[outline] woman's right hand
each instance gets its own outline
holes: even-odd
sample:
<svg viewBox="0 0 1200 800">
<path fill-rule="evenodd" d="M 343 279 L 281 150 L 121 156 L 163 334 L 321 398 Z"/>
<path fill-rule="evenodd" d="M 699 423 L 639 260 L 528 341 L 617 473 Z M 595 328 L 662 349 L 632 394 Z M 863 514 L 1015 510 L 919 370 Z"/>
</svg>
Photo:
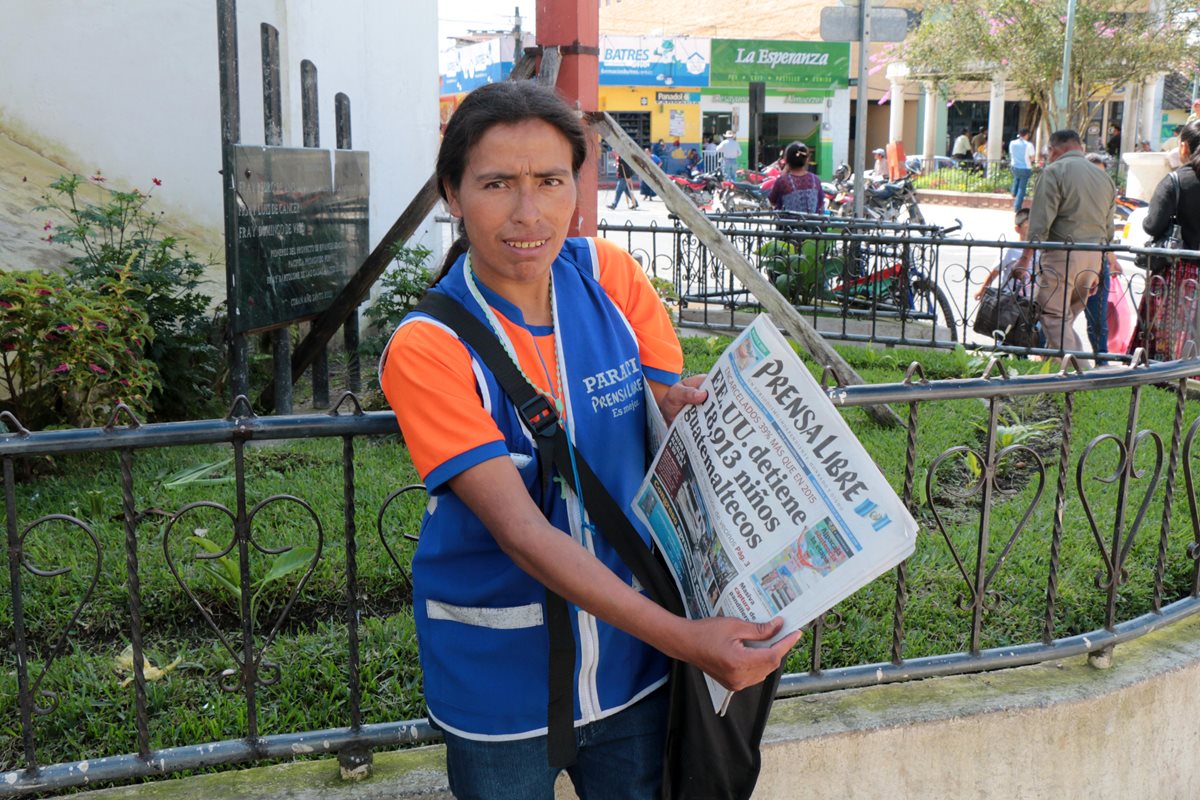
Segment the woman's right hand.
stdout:
<svg viewBox="0 0 1200 800">
<path fill-rule="evenodd" d="M 760 683 L 781 664 L 782 660 L 801 637 L 802 631 L 795 631 L 771 646 L 751 646 L 752 642 L 765 642 L 775 637 L 783 627 L 783 618 L 777 618 L 765 623 L 754 623 L 730 617 L 719 616 L 705 619 L 686 621 L 686 639 L 681 648 L 681 652 L 669 654 L 695 665 L 730 691 L 737 691 Z"/>
</svg>

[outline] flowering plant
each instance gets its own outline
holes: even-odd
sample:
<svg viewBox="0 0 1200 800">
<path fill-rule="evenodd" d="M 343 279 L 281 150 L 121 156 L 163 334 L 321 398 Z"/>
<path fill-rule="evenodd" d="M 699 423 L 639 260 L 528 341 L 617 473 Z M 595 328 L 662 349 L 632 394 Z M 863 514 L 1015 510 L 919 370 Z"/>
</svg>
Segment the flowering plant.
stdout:
<svg viewBox="0 0 1200 800">
<path fill-rule="evenodd" d="M 128 271 L 118 271 L 102 289 L 68 284 L 61 276 L 30 272 L 0 272 L 0 389 L 7 397 L 0 401 L 0 408 L 11 411 L 24 426 L 34 429 L 61 422 L 81 426 L 104 424 L 119 401 L 143 416 L 150 411 L 148 396 L 160 385 L 157 367 L 142 354 L 154 334 L 144 310 L 128 297 L 131 292 Z"/>
<path fill-rule="evenodd" d="M 111 188 L 99 171 L 88 180 L 75 174 L 56 179 L 38 210 L 57 213 L 60 221 L 50 220 L 44 223 L 45 239 L 68 244 L 80 252 L 67 266 L 67 284 L 112 294 L 118 285 L 125 302 L 142 310 L 156 337 L 142 337 L 134 350 L 157 365 L 161 377 L 147 393 L 148 408 L 159 418 L 183 418 L 204 416 L 213 410 L 222 354 L 213 342 L 213 324 L 207 313 L 211 298 L 199 291 L 205 266 L 174 238 L 157 230 L 163 213 L 150 210 L 153 190 L 163 182 L 155 177 L 150 188 L 124 191 Z"/>
</svg>

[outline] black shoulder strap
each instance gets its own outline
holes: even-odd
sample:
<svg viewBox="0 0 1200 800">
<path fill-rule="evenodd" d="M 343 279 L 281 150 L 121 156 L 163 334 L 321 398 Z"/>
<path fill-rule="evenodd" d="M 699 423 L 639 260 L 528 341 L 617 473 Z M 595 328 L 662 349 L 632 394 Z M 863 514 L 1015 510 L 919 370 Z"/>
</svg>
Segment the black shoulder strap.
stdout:
<svg viewBox="0 0 1200 800">
<path fill-rule="evenodd" d="M 513 402 L 537 441 L 544 494 L 549 495 L 550 470 L 554 467 L 568 484 L 575 484 L 575 465 L 587 512 L 612 547 L 654 600 L 676 614 L 683 614 L 682 603 L 667 572 L 642 541 L 624 512 L 577 451 L 572 465 L 568 440 L 555 411 L 543 394 L 523 376 L 492 330 L 445 293 L 428 291 L 415 310 L 428 314 L 454 330 L 480 357 Z M 547 589 L 547 625 L 550 642 L 548 741 L 551 767 L 564 767 L 573 763 L 575 754 L 573 681 L 575 650 L 568 609 L 563 599 Z"/>
</svg>

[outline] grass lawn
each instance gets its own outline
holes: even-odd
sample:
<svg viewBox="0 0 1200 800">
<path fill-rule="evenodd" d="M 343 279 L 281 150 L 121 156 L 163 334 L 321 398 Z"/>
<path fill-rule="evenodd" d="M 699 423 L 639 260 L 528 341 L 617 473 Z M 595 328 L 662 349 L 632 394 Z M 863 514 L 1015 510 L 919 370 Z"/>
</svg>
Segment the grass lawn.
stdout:
<svg viewBox="0 0 1200 800">
<path fill-rule="evenodd" d="M 278 665 L 278 681 L 258 690 L 260 734 L 271 734 L 349 725 L 341 440 L 248 446 L 246 463 L 249 503 L 281 493 L 303 500 L 271 503 L 255 519 L 255 541 L 264 548 L 320 546 L 320 558 L 265 659 Z M 39 687 L 57 693 L 57 708 L 36 720 L 39 762 L 50 763 L 137 751 L 132 687 L 116 664 L 130 636 L 118 456 L 103 452 L 41 462 L 38 476 L 18 486 L 19 528 L 43 514 L 68 513 L 89 521 L 102 554 L 96 588 L 65 648 Z M 241 694 L 221 691 L 221 674 L 235 662 L 172 576 L 164 553 L 163 516 L 202 499 L 234 507 L 229 447 L 189 447 L 140 452 L 133 458 L 135 506 L 146 514 L 137 529 L 147 655 L 155 666 L 177 665 L 147 687 L 153 748 L 242 737 L 247 713 Z M 964 496 L 974 480 L 970 464 L 958 456 L 943 463 L 933 487 L 935 514 L 926 501 L 926 468 L 947 448 L 967 444 L 981 450 L 987 407 L 975 399 L 925 404 L 920 408 L 915 496 L 922 530 L 909 570 L 905 658 L 956 652 L 968 647 L 972 617 L 955 602 L 971 592 L 954 559 L 955 552 L 973 579 L 980 510 L 978 496 Z M 357 549 L 364 723 L 424 716 L 407 578 L 380 543 L 376 515 L 391 491 L 418 480 L 402 442 L 393 436 L 355 442 Z M 1044 491 L 989 587 L 997 595 L 984 621 L 982 647 L 1038 641 L 1043 625 L 1063 401 L 1058 396 L 1009 406 L 1008 413 L 1024 423 L 1052 422 L 1028 442 L 1046 461 Z M 1076 461 L 1094 437 L 1124 431 L 1131 392 L 1114 390 L 1077 395 L 1054 635 L 1063 636 L 1103 626 L 1106 595 L 1093 582 L 1104 561 L 1074 484 Z M 53 521 L 30 532 L 25 545 L 29 561 L 40 568 L 72 567 L 68 574 L 44 579 L 21 573 L 33 679 L 92 578 L 97 546 L 81 528 Z M 200 505 L 182 517 L 169 535 L 171 557 L 235 648 L 240 645 L 236 596 L 221 579 L 221 570 L 236 563 L 192 559 L 209 541 L 224 546 L 232 536 L 228 514 Z M 822 668 L 890 660 L 895 578 L 889 574 L 840 606 L 823 635 Z M 1131 549 L 1118 605 L 1120 619 L 1150 611 L 1164 492 L 1161 481 L 1148 499 L 1144 524 Z M 931 380 L 979 373 L 966 353 L 840 348 L 868 382 L 896 382 L 911 359 L 922 361 Z M 0 679 L 0 770 L 23 765 L 8 571 L 0 579 L 0 630 L 5 654 Z M 1035 454 L 1020 452 L 1000 473 L 1005 490 L 993 502 L 989 562 L 993 565 L 1038 491 Z M 1185 554 L 1192 537 L 1182 476 L 1178 477 L 1164 581 L 1168 601 L 1189 593 L 1195 563 Z M 1102 441 L 1088 460 L 1085 495 L 1107 547 L 1121 484 L 1100 482 L 1117 467 L 1118 447 Z M 862 410 L 849 409 L 847 420 L 899 493 L 903 487 L 906 432 L 878 427 Z M 297 587 L 302 569 L 270 582 L 263 577 L 285 557 L 254 553 L 257 626 L 265 635 Z M 399 534 L 416 531 L 424 496 L 414 492 L 389 507 L 382 524 L 406 571 L 412 548 Z M 1156 388 L 1145 388 L 1138 427 L 1157 431 L 1169 449 L 1175 396 Z M 704 372 L 729 339 L 685 338 L 686 369 Z M 1125 529 L 1146 492 L 1148 477 L 1131 483 Z M 806 670 L 811 654 L 807 636 L 788 660 L 792 671 Z M 1136 464 L 1152 471 L 1152 446 L 1140 447 Z M 1199 409 L 1189 403 L 1185 426 Z"/>
</svg>

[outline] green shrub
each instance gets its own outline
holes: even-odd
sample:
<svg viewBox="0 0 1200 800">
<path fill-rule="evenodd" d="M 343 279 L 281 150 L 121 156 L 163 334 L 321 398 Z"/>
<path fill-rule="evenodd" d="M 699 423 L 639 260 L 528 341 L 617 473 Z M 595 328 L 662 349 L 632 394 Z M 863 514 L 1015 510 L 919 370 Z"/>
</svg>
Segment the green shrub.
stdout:
<svg viewBox="0 0 1200 800">
<path fill-rule="evenodd" d="M 77 175 L 64 176 L 56 180 L 39 211 L 54 211 L 66 220 L 58 224 L 47 222 L 48 239 L 69 244 L 81 254 L 71 259 L 67 271 L 69 285 L 107 292 L 110 278 L 118 270 L 125 270 L 126 299 L 142 308 L 157 335 L 143 342 L 143 355 L 157 365 L 162 380 L 151 392 L 148 407 L 158 419 L 184 419 L 210 416 L 216 409 L 215 389 L 222 366 L 221 351 L 214 343 L 213 324 L 206 312 L 212 299 L 199 291 L 205 265 L 174 237 L 161 235 L 157 229 L 163 212 L 150 211 L 151 192 L 110 190 L 104 186 L 105 178 L 99 173 L 87 179 Z M 95 201 L 84 196 L 84 186 L 94 186 Z"/>
<path fill-rule="evenodd" d="M 381 355 L 388 340 L 405 315 L 419 302 L 430 282 L 432 276 L 427 263 L 433 251 L 420 245 L 410 247 L 406 244 L 398 244 L 392 254 L 397 265 L 386 272 L 380 280 L 380 291 L 365 313 L 372 327 L 372 335 L 365 337 L 359 351 L 372 359 L 376 359 Z"/>
<path fill-rule="evenodd" d="M 149 397 L 162 386 L 156 365 L 143 356 L 155 335 L 144 310 L 131 298 L 133 283 L 127 270 L 119 269 L 94 287 L 69 284 L 60 276 L 29 272 L 0 272 L 0 377 L 6 397 L 0 407 L 10 411 L 28 428 L 36 429 L 59 423 L 81 426 L 106 424 L 117 402 L 123 402 L 142 416 L 150 411 Z"/>
</svg>

